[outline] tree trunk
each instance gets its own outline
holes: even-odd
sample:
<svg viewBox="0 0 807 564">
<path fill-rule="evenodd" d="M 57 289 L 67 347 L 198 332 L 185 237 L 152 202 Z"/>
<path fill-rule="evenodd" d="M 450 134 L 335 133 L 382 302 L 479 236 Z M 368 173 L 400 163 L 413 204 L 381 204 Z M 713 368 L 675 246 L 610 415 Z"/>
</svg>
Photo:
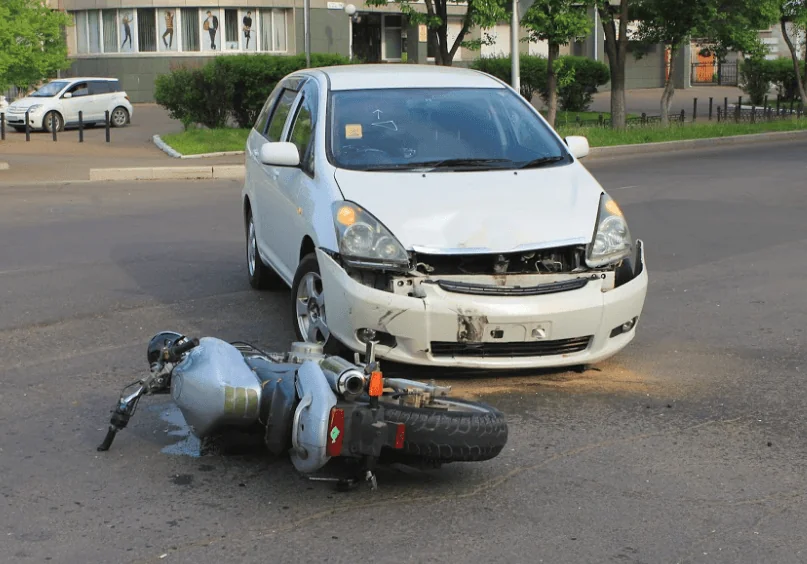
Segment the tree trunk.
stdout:
<svg viewBox="0 0 807 564">
<path fill-rule="evenodd" d="M 801 100 L 801 104 L 807 103 L 807 94 L 805 94 L 805 85 L 802 80 L 798 57 L 795 47 L 788 34 L 785 17 L 780 20 L 783 37 L 790 51 L 793 63 L 797 83 Z"/>
<path fill-rule="evenodd" d="M 674 93 L 674 82 L 675 62 L 678 49 L 678 45 L 671 45 L 670 52 L 670 60 L 669 75 L 666 81 L 664 90 L 662 94 L 660 107 L 661 111 L 661 122 L 662 126 L 667 127 L 669 124 L 669 112 L 671 103 Z"/>
<path fill-rule="evenodd" d="M 627 30 L 628 0 L 621 0 L 620 12 L 621 10 L 618 41 L 616 23 L 611 12 L 606 8 L 598 8 L 606 41 L 606 53 L 609 61 L 611 96 L 611 124 L 614 129 L 624 129 L 626 124 L 625 72 L 625 65 L 627 50 Z"/>
<path fill-rule="evenodd" d="M 548 49 L 547 68 L 548 111 L 548 121 L 554 129 L 556 121 L 558 101 L 557 82 L 557 76 L 554 67 L 554 61 L 558 58 L 560 46 L 556 43 L 549 43 Z"/>
</svg>

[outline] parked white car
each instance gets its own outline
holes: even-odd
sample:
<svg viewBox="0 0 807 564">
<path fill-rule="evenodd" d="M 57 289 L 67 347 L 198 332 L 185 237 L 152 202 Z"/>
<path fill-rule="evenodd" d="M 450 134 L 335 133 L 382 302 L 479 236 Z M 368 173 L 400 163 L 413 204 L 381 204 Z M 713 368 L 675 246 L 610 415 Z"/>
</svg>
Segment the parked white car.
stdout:
<svg viewBox="0 0 807 564">
<path fill-rule="evenodd" d="M 119 80 L 112 78 L 80 77 L 81 78 L 60 79 L 49 82 L 31 94 L 10 104 L 6 110 L 6 118 L 8 125 L 20 132 L 25 131 L 25 114 L 28 110 L 30 129 L 35 130 L 43 129 L 51 133 L 53 126 L 59 131 L 79 123 L 79 112 L 82 112 L 82 120 L 86 125 L 105 124 L 106 112 L 110 111 L 110 126 L 115 127 L 122 127 L 130 123 L 133 112 L 133 107 L 126 92 L 120 89 Z"/>
<path fill-rule="evenodd" d="M 465 69 L 410 65 L 358 65 L 302 70 L 283 79 L 269 97 L 247 140 L 245 185 L 242 191 L 250 285 L 256 288 L 291 286 L 291 307 L 297 339 L 361 351 L 370 337 L 379 341 L 379 357 L 408 364 L 495 368 L 552 367 L 592 364 L 614 355 L 632 341 L 645 301 L 648 279 L 641 239 L 633 242 L 622 210 L 578 161 L 590 151 L 585 137 L 560 138 L 536 110 L 506 84 L 486 74 Z"/>
</svg>

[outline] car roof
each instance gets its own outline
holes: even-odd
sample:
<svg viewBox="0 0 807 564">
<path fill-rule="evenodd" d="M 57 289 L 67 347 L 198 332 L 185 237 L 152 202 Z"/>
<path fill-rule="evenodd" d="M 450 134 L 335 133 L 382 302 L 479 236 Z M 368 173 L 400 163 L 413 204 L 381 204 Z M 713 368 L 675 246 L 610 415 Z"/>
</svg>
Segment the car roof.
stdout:
<svg viewBox="0 0 807 564">
<path fill-rule="evenodd" d="M 118 78 L 102 77 L 70 77 L 68 78 L 55 79 L 52 81 L 67 81 L 71 82 L 92 81 L 118 81 Z"/>
<path fill-rule="evenodd" d="M 359 64 L 314 68 L 328 76 L 331 91 L 391 88 L 506 88 L 501 82 L 489 75 L 472 69 L 416 64 Z"/>
</svg>

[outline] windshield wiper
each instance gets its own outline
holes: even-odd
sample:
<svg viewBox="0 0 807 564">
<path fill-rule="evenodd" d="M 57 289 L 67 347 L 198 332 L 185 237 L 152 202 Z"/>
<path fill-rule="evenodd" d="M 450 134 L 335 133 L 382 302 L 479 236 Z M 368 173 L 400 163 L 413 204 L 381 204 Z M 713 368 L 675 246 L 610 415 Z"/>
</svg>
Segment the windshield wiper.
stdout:
<svg viewBox="0 0 807 564">
<path fill-rule="evenodd" d="M 526 163 L 520 167 L 521 169 L 532 168 L 537 168 L 546 165 L 566 160 L 566 156 L 552 156 L 550 157 L 542 157 L 531 160 Z"/>
<path fill-rule="evenodd" d="M 501 163 L 512 163 L 513 161 L 509 159 L 491 158 L 457 158 L 452 159 L 399 163 L 394 163 L 386 165 L 372 166 L 367 167 L 365 170 L 370 171 L 412 170 L 447 168 L 456 167 L 481 167 L 492 164 Z"/>
</svg>

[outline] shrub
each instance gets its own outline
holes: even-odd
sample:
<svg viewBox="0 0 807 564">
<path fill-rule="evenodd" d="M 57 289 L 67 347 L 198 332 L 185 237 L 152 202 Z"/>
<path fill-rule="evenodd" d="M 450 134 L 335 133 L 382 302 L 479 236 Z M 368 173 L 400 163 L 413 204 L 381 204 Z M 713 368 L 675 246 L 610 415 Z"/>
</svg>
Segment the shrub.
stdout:
<svg viewBox="0 0 807 564">
<path fill-rule="evenodd" d="M 565 56 L 559 58 L 563 71 L 568 73 L 572 76 L 569 82 L 559 87 L 559 105 L 561 110 L 578 112 L 587 111 L 593 100 L 593 95 L 597 92 L 599 87 L 609 82 L 610 76 L 608 66 L 601 62 L 584 57 Z"/>
<path fill-rule="evenodd" d="M 744 60 L 740 64 L 740 87 L 745 93 L 749 95 L 751 103 L 758 106 L 763 104 L 764 98 L 769 92 L 773 78 L 772 73 L 772 68 L 768 61 L 764 59 L 755 57 Z"/>
<path fill-rule="evenodd" d="M 584 57 L 562 56 L 555 60 L 555 68 L 558 80 L 559 109 L 570 111 L 586 111 L 599 87 L 608 82 L 610 78 L 608 67 L 602 63 Z M 548 100 L 547 77 L 547 59 L 539 56 L 521 55 L 520 60 L 521 95 L 530 100 L 538 93 L 546 104 Z M 492 75 L 506 82 L 511 83 L 511 57 L 486 57 L 476 59 L 470 67 Z"/>
<path fill-rule="evenodd" d="M 765 62 L 771 82 L 773 82 L 782 98 L 787 101 L 795 100 L 799 98 L 799 92 L 797 79 L 793 65 L 792 58 L 788 57 L 786 58 L 782 57 L 774 60 L 767 60 Z"/>
<path fill-rule="evenodd" d="M 237 55 L 216 57 L 199 69 L 180 67 L 167 74 L 158 76 L 155 82 L 155 101 L 166 108 L 172 118 L 180 120 L 186 129 L 195 122 L 211 128 L 223 127 L 231 117 L 241 128 L 252 126 L 268 96 L 282 78 L 292 72 L 305 68 L 305 55 L 285 56 L 257 54 L 253 55 Z M 340 55 L 315 53 L 310 55 L 312 67 L 332 66 L 350 63 L 349 59 Z"/>
</svg>

